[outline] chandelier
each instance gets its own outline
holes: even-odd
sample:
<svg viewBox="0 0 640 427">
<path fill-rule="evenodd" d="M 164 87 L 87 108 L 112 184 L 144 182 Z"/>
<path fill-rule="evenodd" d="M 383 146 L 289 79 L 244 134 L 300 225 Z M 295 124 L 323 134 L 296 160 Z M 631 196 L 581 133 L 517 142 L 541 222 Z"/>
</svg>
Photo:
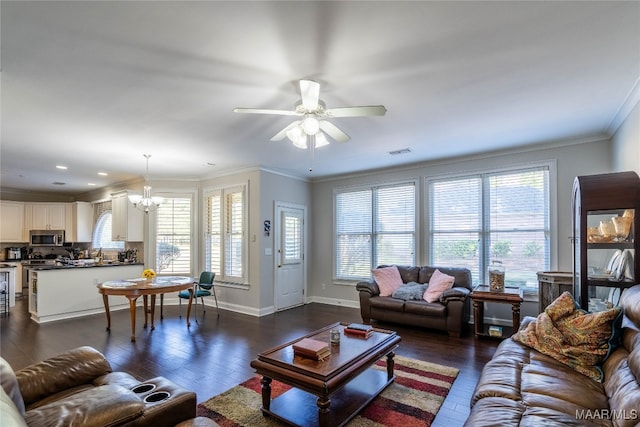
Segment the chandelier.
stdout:
<svg viewBox="0 0 640 427">
<path fill-rule="evenodd" d="M 150 210 L 157 208 L 164 200 L 164 198 L 159 196 L 151 197 L 151 186 L 149 186 L 148 182 L 149 162 L 150 154 L 142 154 L 146 159 L 146 168 L 145 181 L 143 189 L 143 195 L 135 194 L 130 194 L 128 197 L 130 202 L 137 208 L 142 210 L 148 214 Z"/>
</svg>

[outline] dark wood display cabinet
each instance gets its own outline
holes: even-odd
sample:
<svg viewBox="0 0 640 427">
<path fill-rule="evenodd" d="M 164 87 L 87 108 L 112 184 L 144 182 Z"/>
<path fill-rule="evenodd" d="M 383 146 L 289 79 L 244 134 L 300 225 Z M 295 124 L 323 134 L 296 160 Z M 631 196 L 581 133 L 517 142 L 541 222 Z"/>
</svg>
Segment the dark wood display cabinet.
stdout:
<svg viewBox="0 0 640 427">
<path fill-rule="evenodd" d="M 575 177 L 572 200 L 573 218 L 573 295 L 583 309 L 593 311 L 616 305 L 620 294 L 624 289 L 634 285 L 640 277 L 639 239 L 636 235 L 640 229 L 640 179 L 635 172 L 620 172 L 605 174 Z"/>
</svg>

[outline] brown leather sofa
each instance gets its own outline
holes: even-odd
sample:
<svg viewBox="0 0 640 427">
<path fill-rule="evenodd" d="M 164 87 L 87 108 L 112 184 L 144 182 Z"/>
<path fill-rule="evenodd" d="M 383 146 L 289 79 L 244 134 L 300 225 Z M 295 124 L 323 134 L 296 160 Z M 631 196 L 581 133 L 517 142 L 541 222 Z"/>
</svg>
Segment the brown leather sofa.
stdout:
<svg viewBox="0 0 640 427">
<path fill-rule="evenodd" d="M 63 353 L 14 372 L 7 362 L 0 358 L 2 387 L 0 387 L 0 426 L 67 426 L 76 425 L 85 427 L 126 426 L 157 426 L 196 425 L 203 420 L 196 419 L 196 394 L 180 387 L 163 377 L 158 377 L 142 382 L 125 372 L 113 372 L 109 363 L 103 355 L 92 347 L 84 346 Z M 208 425 L 217 425 L 212 422 Z"/>
<path fill-rule="evenodd" d="M 485 365 L 471 400 L 471 413 L 464 426 L 487 426 L 612 426 L 623 427 L 640 426 L 640 284 L 626 290 L 620 301 L 624 314 L 622 325 L 622 345 L 613 351 L 603 364 L 604 381 L 600 383 L 583 375 L 547 356 L 508 338 L 499 345 L 491 361 Z M 529 317 L 523 320 L 522 327 L 534 319 Z"/>
<path fill-rule="evenodd" d="M 415 282 L 421 284 L 427 284 L 436 268 L 445 274 L 453 276 L 455 280 L 452 288 L 444 292 L 438 301 L 431 303 L 421 300 L 407 300 L 379 295 L 380 291 L 375 280 L 359 282 L 356 287 L 359 293 L 361 315 L 364 323 L 371 323 L 372 318 L 378 321 L 406 324 L 414 326 L 447 331 L 450 336 L 459 337 L 464 329 L 469 311 L 469 295 L 472 289 L 472 278 L 470 270 L 465 268 L 436 267 L 424 266 L 397 266 L 404 283 Z"/>
</svg>

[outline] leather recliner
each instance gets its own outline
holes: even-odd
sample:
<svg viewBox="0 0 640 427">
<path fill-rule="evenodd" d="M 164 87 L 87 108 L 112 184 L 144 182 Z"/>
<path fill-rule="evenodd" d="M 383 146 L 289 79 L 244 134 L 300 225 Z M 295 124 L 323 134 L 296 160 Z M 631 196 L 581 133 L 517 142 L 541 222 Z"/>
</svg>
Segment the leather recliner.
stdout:
<svg viewBox="0 0 640 427">
<path fill-rule="evenodd" d="M 6 361 L 0 357 L 2 384 L 0 391 L 0 426 L 59 426 L 80 425 L 84 427 L 127 426 L 148 426 L 169 427 L 194 418 L 196 414 L 196 394 L 180 387 L 163 377 L 158 377 L 142 382 L 125 372 L 113 372 L 109 363 L 101 353 L 92 347 L 84 346 L 63 353 L 14 372 Z"/>
</svg>

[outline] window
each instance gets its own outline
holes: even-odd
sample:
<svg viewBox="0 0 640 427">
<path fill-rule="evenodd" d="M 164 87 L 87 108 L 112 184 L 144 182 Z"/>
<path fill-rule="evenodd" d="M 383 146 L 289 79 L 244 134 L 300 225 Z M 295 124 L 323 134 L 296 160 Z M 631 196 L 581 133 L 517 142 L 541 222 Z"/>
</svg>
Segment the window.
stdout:
<svg viewBox="0 0 640 427">
<path fill-rule="evenodd" d="M 491 262 L 498 261 L 506 268 L 505 285 L 527 288 L 537 288 L 537 271 L 547 270 L 550 264 L 549 185 L 549 168 L 546 166 L 521 170 L 479 174 L 443 179 L 431 180 L 428 185 L 429 199 L 429 264 L 434 265 L 450 265 L 470 268 L 475 284 L 487 283 L 487 269 Z"/>
<path fill-rule="evenodd" d="M 247 250 L 246 231 L 246 217 L 245 186 L 239 186 L 207 192 L 205 196 L 207 222 L 206 226 L 205 265 L 206 269 L 216 273 L 216 278 L 222 281 L 237 283 L 246 283 L 246 254 Z"/>
<path fill-rule="evenodd" d="M 191 266 L 192 226 L 191 222 L 192 212 L 192 202 L 191 197 L 165 197 L 164 202 L 156 209 L 156 272 L 167 274 L 191 274 Z"/>
<path fill-rule="evenodd" d="M 102 212 L 97 220 L 92 239 L 92 245 L 94 248 L 113 249 L 121 250 L 124 249 L 124 241 L 112 241 L 112 214 L 110 210 Z"/>
<path fill-rule="evenodd" d="M 400 184 L 353 190 L 338 191 L 335 196 L 335 278 L 349 280 L 367 279 L 371 277 L 371 269 L 382 264 L 416 265 L 416 240 L 415 183 Z"/>
</svg>

